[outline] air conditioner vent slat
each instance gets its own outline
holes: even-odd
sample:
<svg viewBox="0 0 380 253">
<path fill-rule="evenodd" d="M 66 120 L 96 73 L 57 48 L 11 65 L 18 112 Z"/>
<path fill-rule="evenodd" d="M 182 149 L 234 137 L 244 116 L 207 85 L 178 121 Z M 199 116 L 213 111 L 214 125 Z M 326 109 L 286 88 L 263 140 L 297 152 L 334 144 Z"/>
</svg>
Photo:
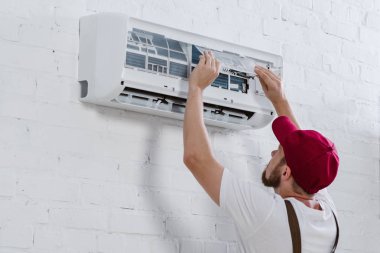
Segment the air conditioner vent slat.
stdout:
<svg viewBox="0 0 380 253">
<path fill-rule="evenodd" d="M 143 55 L 142 55 L 135 53 L 127 52 L 126 59 L 126 64 L 132 66 L 141 68 L 145 68 L 145 58 L 147 58 Z"/>
<path fill-rule="evenodd" d="M 181 64 L 172 62 L 170 62 L 169 73 L 169 74 L 181 77 L 187 78 L 188 74 L 188 66 L 186 65 Z"/>
<path fill-rule="evenodd" d="M 161 65 L 166 67 L 167 65 L 167 61 L 165 60 L 153 57 L 148 57 L 148 62 L 154 64 Z"/>
<path fill-rule="evenodd" d="M 228 89 L 228 75 L 224 74 L 221 73 L 215 80 L 212 84 L 212 86 L 217 87 L 223 88 L 224 89 Z"/>
</svg>

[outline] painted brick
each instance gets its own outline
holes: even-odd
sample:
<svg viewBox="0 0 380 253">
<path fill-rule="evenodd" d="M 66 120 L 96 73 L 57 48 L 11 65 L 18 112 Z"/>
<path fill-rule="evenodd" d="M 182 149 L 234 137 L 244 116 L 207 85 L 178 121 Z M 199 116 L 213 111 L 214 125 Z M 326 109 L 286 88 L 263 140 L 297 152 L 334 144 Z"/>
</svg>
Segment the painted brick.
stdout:
<svg viewBox="0 0 380 253">
<path fill-rule="evenodd" d="M 82 208 L 76 207 L 74 208 L 52 208 L 50 211 L 49 219 L 51 223 L 57 226 L 65 227 L 70 228 L 84 229 L 101 230 L 105 230 L 107 227 L 107 215 L 106 211 L 102 209 L 88 208 Z"/>
<path fill-rule="evenodd" d="M 52 227 L 43 225 L 45 226 L 38 225 L 40 226 L 36 226 L 34 233 L 34 247 L 39 250 L 46 250 L 55 251 L 60 249 L 63 245 L 63 230 L 61 229 L 56 229 Z"/>
<path fill-rule="evenodd" d="M 40 176 L 25 176 L 20 178 L 18 184 L 17 188 L 18 193 L 32 198 L 48 200 L 62 201 L 69 202 L 73 202 L 78 200 L 79 184 L 67 180 L 38 175 Z"/>
<path fill-rule="evenodd" d="M 351 41 L 356 41 L 358 37 L 359 32 L 358 31 L 358 27 L 356 27 L 346 23 L 340 23 L 336 21 L 330 20 L 326 20 L 323 24 L 322 28 L 325 33 L 340 38 Z"/>
<path fill-rule="evenodd" d="M 367 82 L 375 84 L 379 84 L 380 82 L 377 74 L 376 74 L 377 72 L 375 68 L 371 66 L 372 67 L 367 67 L 363 66 L 361 69 L 361 79 Z"/>
<path fill-rule="evenodd" d="M 341 165 L 337 179 L 329 189 L 338 207 L 342 231 L 338 252 L 373 252 L 379 248 L 380 226 L 379 109 L 380 1 L 368 0 L 273 0 L 195 1 L 77 0 L 16 0 L 1 2 L 0 22 L 0 253 L 135 252 L 147 253 L 188 252 L 241 252 L 233 223 L 212 201 L 183 163 L 182 122 L 178 121 L 80 102 L 78 98 L 80 88 L 77 82 L 78 30 L 79 16 L 106 11 L 123 13 L 180 29 L 282 55 L 284 63 L 284 85 L 287 97 L 302 127 L 320 131 L 335 142 L 340 154 Z M 270 158 L 270 153 L 278 144 L 269 126 L 261 130 L 229 131 L 212 128 L 208 129 L 215 157 L 226 167 L 238 176 L 259 184 L 261 172 Z"/>
<path fill-rule="evenodd" d="M 63 248 L 65 248 L 69 251 L 72 250 L 82 252 L 94 252 L 96 249 L 96 233 L 93 231 L 90 232 L 85 230 L 67 229 L 66 228 L 63 232 L 62 239 L 63 243 L 62 244 Z"/>
<path fill-rule="evenodd" d="M 309 12 L 305 11 L 305 9 L 304 8 L 300 8 L 288 6 L 289 7 L 286 7 L 282 8 L 281 12 L 281 16 L 282 20 L 289 21 L 292 23 L 294 23 L 296 25 L 301 25 L 305 26 L 307 25 L 310 14 Z"/>
<path fill-rule="evenodd" d="M 372 29 L 368 28 L 363 26 L 364 27 L 360 27 L 360 38 L 361 42 L 365 43 L 366 45 L 370 45 L 370 46 L 379 48 L 380 47 L 378 43 L 379 40 L 380 42 L 380 32 L 377 32 Z"/>
<path fill-rule="evenodd" d="M 307 1 L 299 0 L 294 0 L 292 1 L 294 5 L 299 6 L 310 9 L 312 8 L 313 4 L 312 0 L 305 0 Z"/>
<path fill-rule="evenodd" d="M 114 183 L 110 184 L 88 183 L 84 183 L 81 187 L 82 199 L 85 203 L 97 205 L 106 206 L 125 208 L 131 209 L 135 208 L 137 199 L 137 192 L 136 187 L 128 185 L 118 185 Z"/>
<path fill-rule="evenodd" d="M 42 203 L 31 203 L 26 199 L 22 199 L 20 198 L 16 200 L 4 200 L 0 201 L 0 206 L 2 211 L 2 215 L 0 218 L 0 226 L 4 225 L 8 222 L 16 222 L 19 224 L 44 224 L 48 223 L 49 219 L 49 205 Z"/>
<path fill-rule="evenodd" d="M 14 224 L 10 223 L 5 226 L 1 227 L 0 232 L 0 247 L 8 247 L 23 248 L 28 249 L 26 248 L 31 248 L 33 244 L 33 228 L 31 225 L 23 224 Z"/>
<path fill-rule="evenodd" d="M 104 253 L 119 253 L 129 251 L 134 252 L 149 253 L 151 252 L 150 247 L 150 242 L 149 238 L 143 238 L 139 236 L 133 235 L 129 235 L 110 233 L 104 233 L 97 235 L 97 239 L 98 251 Z"/>
<path fill-rule="evenodd" d="M 342 55 L 345 57 L 353 59 L 362 63 L 369 64 L 367 65 L 373 66 L 377 66 L 379 63 L 379 55 L 378 51 L 372 50 L 367 47 L 359 47 L 351 43 L 343 43 L 342 51 Z"/>
<path fill-rule="evenodd" d="M 182 240 L 180 243 L 180 253 L 186 253 L 199 252 L 203 252 L 202 249 L 202 243 L 199 241 Z"/>
<path fill-rule="evenodd" d="M 175 218 L 169 217 L 166 221 L 166 229 L 168 234 L 172 236 L 178 237 L 195 238 L 210 239 L 215 236 L 215 222 L 211 219 L 199 216 L 192 216 L 190 217 L 185 217 Z"/>
<path fill-rule="evenodd" d="M 313 0 L 312 6 L 313 4 L 313 10 L 314 10 L 319 13 L 326 14 L 327 14 L 331 11 L 332 5 L 332 1 L 330 0 L 321 1 L 317 0 Z"/>
<path fill-rule="evenodd" d="M 137 214 L 127 210 L 117 210 L 113 210 L 109 219 L 109 229 L 111 232 L 126 233 L 130 234 L 151 235 L 162 235 L 164 231 L 164 218 L 157 216 L 153 216 L 149 214 Z"/>
<path fill-rule="evenodd" d="M 190 198 L 184 193 L 174 193 L 170 191 L 172 190 L 166 191 L 162 190 L 158 191 L 143 189 L 145 190 L 139 190 L 136 209 L 140 210 L 149 211 L 154 211 L 167 213 L 176 214 L 180 215 L 189 214 L 191 209 L 190 206 Z"/>
<path fill-rule="evenodd" d="M 377 13 L 373 12 L 369 12 L 367 15 L 366 20 L 366 25 L 371 28 L 378 30 L 380 30 L 380 15 Z"/>
<path fill-rule="evenodd" d="M 225 243 L 211 242 L 205 242 L 204 248 L 205 252 L 209 252 L 214 253 L 219 252 L 223 253 L 227 253 L 227 245 Z"/>
</svg>

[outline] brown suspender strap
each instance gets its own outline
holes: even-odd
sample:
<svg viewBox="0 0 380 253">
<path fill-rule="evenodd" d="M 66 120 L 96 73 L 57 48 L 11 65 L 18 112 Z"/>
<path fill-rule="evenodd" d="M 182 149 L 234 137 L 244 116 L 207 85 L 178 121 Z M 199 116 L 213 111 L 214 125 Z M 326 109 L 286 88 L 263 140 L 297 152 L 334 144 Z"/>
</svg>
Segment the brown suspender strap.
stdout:
<svg viewBox="0 0 380 253">
<path fill-rule="evenodd" d="M 288 220 L 290 228 L 291 235 L 293 248 L 293 253 L 301 253 L 301 238 L 300 229 L 297 217 L 294 209 L 290 201 L 286 200 L 285 201 L 288 216 Z"/>
<path fill-rule="evenodd" d="M 294 208 L 289 200 L 285 200 L 286 207 L 288 216 L 288 220 L 290 228 L 291 235 L 293 248 L 293 253 L 301 253 L 301 238 L 300 229 L 297 216 L 296 215 Z M 336 249 L 338 243 L 339 237 L 339 227 L 336 216 L 334 212 L 332 212 L 334 217 L 335 222 L 337 231 L 335 240 L 333 248 L 331 252 L 334 253 Z"/>
</svg>

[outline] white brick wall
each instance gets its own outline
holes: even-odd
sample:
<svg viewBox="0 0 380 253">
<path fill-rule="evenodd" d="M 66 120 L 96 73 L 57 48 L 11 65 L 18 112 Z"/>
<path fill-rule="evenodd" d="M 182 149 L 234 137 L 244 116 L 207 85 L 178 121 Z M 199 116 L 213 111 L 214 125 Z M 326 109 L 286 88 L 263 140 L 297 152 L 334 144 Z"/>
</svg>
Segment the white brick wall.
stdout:
<svg viewBox="0 0 380 253">
<path fill-rule="evenodd" d="M 103 11 L 115 11 L 217 38 L 282 54 L 284 58 L 284 79 L 288 96 L 303 127 L 320 130 L 336 142 L 341 156 L 341 167 L 336 181 L 330 190 L 340 212 L 341 238 L 338 252 L 378 252 L 380 245 L 380 143 L 380 0 L 238 0 L 230 1 L 178 0 L 174 1 L 100 0 L 0 0 L 0 253 L 93 252 L 99 253 L 136 252 L 144 253 L 239 252 L 236 242 L 237 238 L 230 219 L 212 203 L 182 163 L 182 131 L 181 122 L 80 103 L 77 99 L 79 86 L 76 82 L 78 45 L 78 20 L 80 16 Z M 256 181 L 276 142 L 268 126 L 262 130 L 235 132 L 209 128 L 211 140 L 217 156 L 224 165 L 242 177 L 251 177 Z"/>
</svg>

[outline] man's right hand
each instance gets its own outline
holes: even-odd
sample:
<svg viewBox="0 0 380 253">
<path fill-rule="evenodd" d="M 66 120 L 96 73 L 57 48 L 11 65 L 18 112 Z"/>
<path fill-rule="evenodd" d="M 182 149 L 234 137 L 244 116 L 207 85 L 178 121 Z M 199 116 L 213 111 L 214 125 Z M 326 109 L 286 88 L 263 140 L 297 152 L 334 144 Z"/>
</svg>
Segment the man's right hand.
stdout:
<svg viewBox="0 0 380 253">
<path fill-rule="evenodd" d="M 287 100 L 283 89 L 281 80 L 274 73 L 269 70 L 265 68 L 260 66 L 256 66 L 254 70 L 257 74 L 261 84 L 266 96 L 272 103 L 276 111 L 278 116 L 285 116 L 289 117 L 298 128 L 301 129 L 294 116 L 291 108 Z"/>
<path fill-rule="evenodd" d="M 266 96 L 274 105 L 282 102 L 286 101 L 285 95 L 283 91 L 282 84 L 282 83 L 279 77 L 277 77 L 274 73 L 267 69 L 258 65 L 257 64 L 254 70 L 258 76 L 259 79 L 263 89 Z"/>
</svg>

